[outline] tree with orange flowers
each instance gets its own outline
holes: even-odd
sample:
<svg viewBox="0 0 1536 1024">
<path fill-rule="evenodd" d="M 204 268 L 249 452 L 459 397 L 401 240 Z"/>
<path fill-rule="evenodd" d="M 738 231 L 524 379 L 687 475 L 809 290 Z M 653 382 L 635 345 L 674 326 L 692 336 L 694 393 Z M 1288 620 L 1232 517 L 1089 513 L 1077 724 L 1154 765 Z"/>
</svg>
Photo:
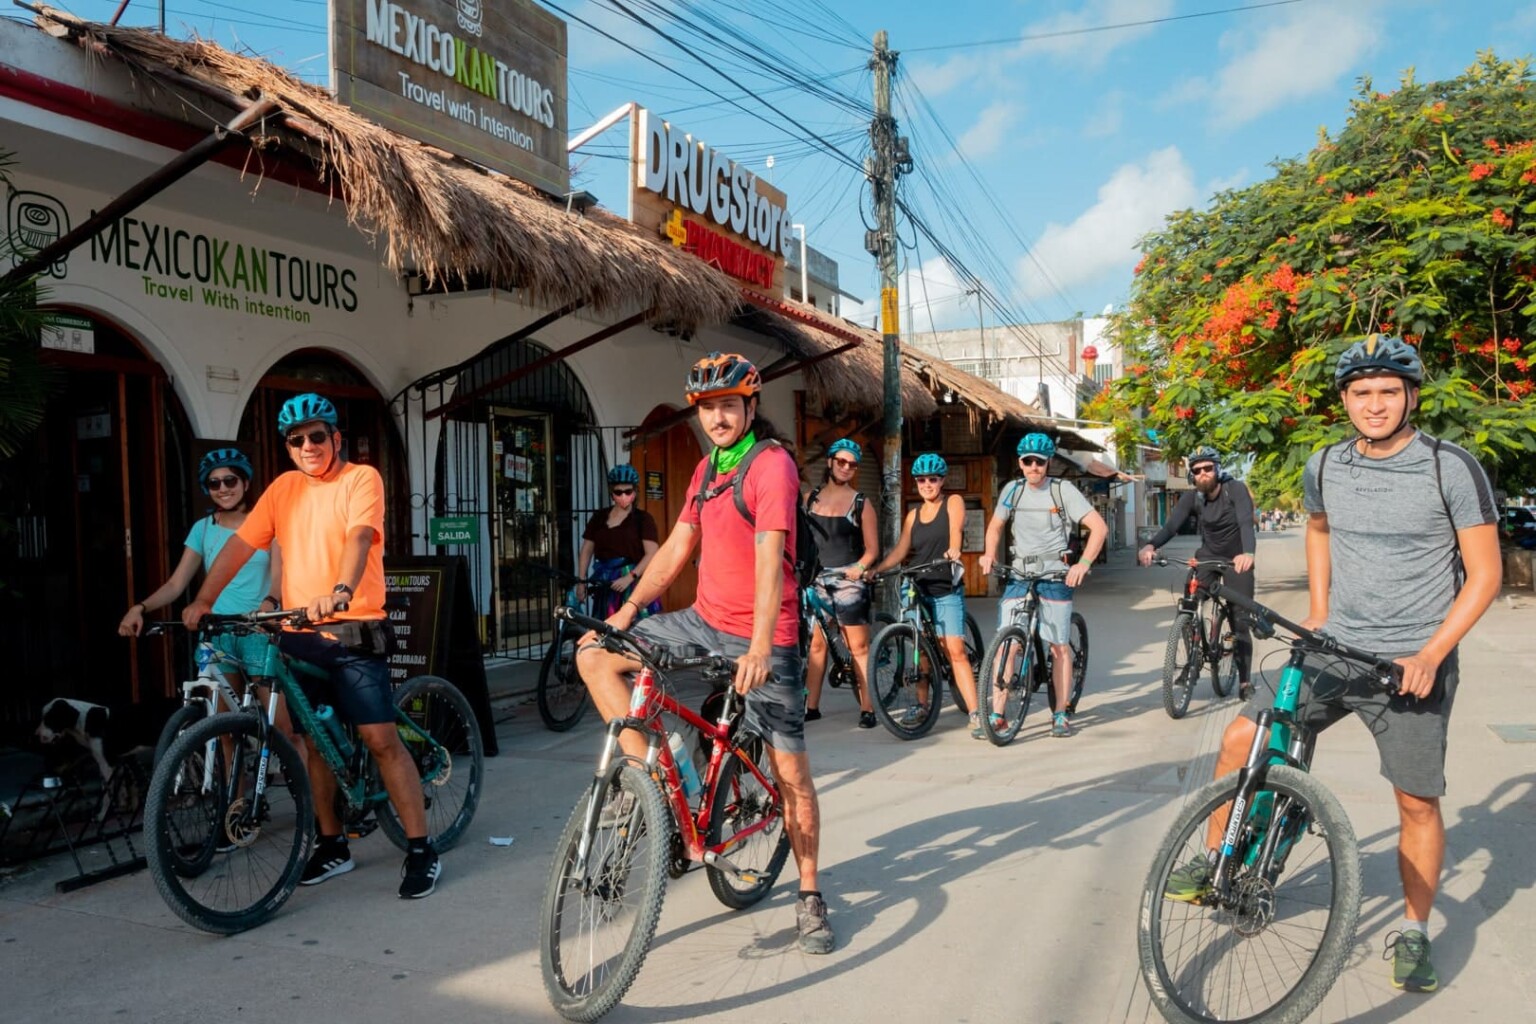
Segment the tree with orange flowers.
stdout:
<svg viewBox="0 0 1536 1024">
<path fill-rule="evenodd" d="M 1175 213 L 1143 243 L 1129 304 L 1114 325 L 1127 356 L 1127 372 L 1084 414 L 1114 421 L 1122 448 L 1141 441 L 1152 427 L 1175 454 L 1205 443 L 1255 459 L 1250 482 L 1261 505 L 1299 492 L 1301 466 L 1316 447 L 1347 436 L 1349 426 L 1332 385 L 1332 363 L 1347 344 L 1372 331 L 1396 334 L 1419 348 L 1427 370 L 1416 421 L 1432 434 L 1466 446 L 1511 490 L 1536 483 L 1536 100 L 1529 63 L 1483 54 L 1460 78 L 1421 84 L 1408 72 L 1395 92 L 1381 93 L 1365 81 L 1337 138 L 1324 133 L 1306 156 L 1280 161 L 1268 181 L 1215 195 L 1208 209 Z"/>
</svg>

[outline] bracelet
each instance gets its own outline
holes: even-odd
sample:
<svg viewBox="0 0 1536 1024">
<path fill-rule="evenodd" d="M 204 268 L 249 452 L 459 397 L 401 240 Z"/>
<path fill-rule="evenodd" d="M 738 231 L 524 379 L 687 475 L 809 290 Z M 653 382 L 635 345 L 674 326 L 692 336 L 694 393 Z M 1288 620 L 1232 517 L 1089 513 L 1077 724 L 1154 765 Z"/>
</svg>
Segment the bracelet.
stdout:
<svg viewBox="0 0 1536 1024">
<path fill-rule="evenodd" d="M 274 608 L 281 608 L 281 600 L 275 595 L 269 594 L 262 599 L 262 603 L 270 601 Z"/>
<path fill-rule="evenodd" d="M 140 609 L 141 614 L 147 614 L 148 610 L 147 606 L 144 602 L 140 601 L 131 606 L 130 607 L 130 612 L 134 607 Z"/>
<path fill-rule="evenodd" d="M 642 612 L 641 606 L 632 599 L 626 599 L 621 606 L 626 605 L 633 606 L 637 613 Z"/>
</svg>

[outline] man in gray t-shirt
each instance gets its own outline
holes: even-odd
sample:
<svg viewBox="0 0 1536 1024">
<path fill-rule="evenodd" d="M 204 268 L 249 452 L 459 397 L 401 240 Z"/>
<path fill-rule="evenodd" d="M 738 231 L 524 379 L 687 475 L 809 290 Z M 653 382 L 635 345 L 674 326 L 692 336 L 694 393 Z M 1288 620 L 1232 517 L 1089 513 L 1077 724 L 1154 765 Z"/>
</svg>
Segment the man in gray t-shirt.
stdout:
<svg viewBox="0 0 1536 1024">
<path fill-rule="evenodd" d="M 1498 595 L 1502 574 L 1492 490 L 1486 475 L 1468 451 L 1419 433 L 1410 423 L 1424 372 L 1416 350 L 1399 339 L 1373 335 L 1344 351 L 1334 372 L 1342 403 L 1358 436 L 1313 454 L 1304 472 L 1310 610 L 1303 626 L 1326 629 L 1344 642 L 1387 656 L 1404 668 L 1399 693 L 1384 695 L 1342 670 L 1308 670 L 1310 692 L 1301 709 L 1305 722 L 1318 732 L 1354 711 L 1376 737 L 1382 774 L 1392 783 L 1400 818 L 1398 859 L 1404 892 L 1404 914 L 1397 931 L 1388 936 L 1395 986 L 1409 991 L 1432 992 L 1439 984 L 1430 960 L 1428 922 L 1443 863 L 1445 835 L 1440 809 L 1449 718 L 1458 681 L 1457 645 Z M 1242 766 L 1253 740 L 1258 707 L 1252 701 L 1226 731 L 1216 770 L 1218 778 Z M 1201 865 L 1193 862 L 1171 875 L 1164 896 L 1176 900 L 1198 899 Z M 1224 823 L 1212 817 L 1208 843 L 1213 847 Z"/>
</svg>

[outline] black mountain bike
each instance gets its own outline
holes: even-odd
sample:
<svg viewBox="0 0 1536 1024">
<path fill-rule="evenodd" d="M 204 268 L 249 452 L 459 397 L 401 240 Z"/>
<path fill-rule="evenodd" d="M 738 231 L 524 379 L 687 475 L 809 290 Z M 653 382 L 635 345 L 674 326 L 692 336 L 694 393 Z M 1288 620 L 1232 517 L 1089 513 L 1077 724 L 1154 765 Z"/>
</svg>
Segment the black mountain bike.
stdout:
<svg viewBox="0 0 1536 1024">
<path fill-rule="evenodd" d="M 949 568 L 956 563 L 943 560 L 890 569 L 876 577 L 865 576 L 872 583 L 891 576 L 899 577 L 899 611 L 896 621 L 882 628 L 872 641 L 866 675 L 872 690 L 871 701 L 877 717 L 891 734 L 905 740 L 920 738 L 931 729 L 938 716 L 943 688 L 947 688 L 956 707 L 964 713 L 970 710 L 954 682 L 949 658 L 924 605 L 918 599 L 916 578 L 935 568 Z M 980 666 L 982 651 L 979 626 L 968 611 L 965 616 L 965 638 L 967 657 L 975 674 Z"/>
<path fill-rule="evenodd" d="M 1221 559 L 1191 560 L 1188 574 L 1168 636 L 1163 672 L 1163 699 L 1166 712 L 1172 719 L 1180 719 L 1186 714 L 1200 674 L 1208 669 L 1213 690 L 1217 697 L 1226 697 L 1235 690 L 1238 671 L 1235 654 L 1235 611 L 1229 602 L 1200 586 L 1197 577 L 1199 569 L 1213 569 L 1218 575 L 1218 589 L 1221 576 L 1233 567 L 1230 561 Z M 1161 566 L 1177 564 L 1160 557 L 1152 563 Z"/>
<path fill-rule="evenodd" d="M 1029 592 L 1012 607 L 1010 621 L 999 629 L 985 655 L 978 678 L 978 698 L 983 702 L 982 728 L 989 741 L 1000 747 L 1011 742 L 1022 726 L 1033 693 L 1044 687 L 1053 713 L 1057 707 L 1053 679 L 1054 654 L 1051 645 L 1044 643 L 1040 635 L 1038 585 L 1044 581 L 1064 581 L 1066 569 L 1042 573 L 1021 572 L 1007 565 L 996 566 L 992 572 L 1002 578 L 1026 582 Z M 1085 618 L 1075 610 L 1071 616 L 1070 644 L 1073 652 L 1072 686 L 1066 711 L 1075 714 L 1084 686 L 1089 649 Z M 993 722 L 993 713 L 1002 715 L 1002 722 Z"/>
<path fill-rule="evenodd" d="M 858 678 L 854 662 L 834 609 L 822 598 L 816 586 L 801 589 L 801 612 L 803 624 L 803 635 L 806 645 L 817 630 L 824 636 L 827 652 L 827 684 L 835 688 L 847 687 L 857 698 Z M 842 571 L 823 572 L 816 577 L 816 584 L 822 586 L 834 585 L 844 580 Z M 896 620 L 886 612 L 874 612 L 873 617 L 876 626 L 888 625 Z M 801 650 L 802 659 L 806 656 L 808 650 Z"/>
<path fill-rule="evenodd" d="M 571 730 L 582 719 L 590 702 L 588 692 L 575 664 L 576 643 L 584 631 L 566 618 L 556 615 L 554 636 L 541 663 L 536 692 L 536 703 L 541 718 L 548 730 L 560 732 Z M 552 578 L 567 586 L 561 606 L 601 618 L 597 612 L 602 606 L 602 600 L 611 588 L 611 581 L 583 578 L 549 567 L 542 567 Z M 577 586 L 586 586 L 586 599 L 577 598 Z"/>
</svg>

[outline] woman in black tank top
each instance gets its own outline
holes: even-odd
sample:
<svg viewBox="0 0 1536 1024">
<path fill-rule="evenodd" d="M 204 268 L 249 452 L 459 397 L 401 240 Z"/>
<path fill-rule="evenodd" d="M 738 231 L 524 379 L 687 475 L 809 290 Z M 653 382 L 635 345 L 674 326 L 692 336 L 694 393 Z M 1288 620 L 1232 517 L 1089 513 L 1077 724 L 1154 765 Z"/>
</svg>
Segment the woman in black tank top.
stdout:
<svg viewBox="0 0 1536 1024">
<path fill-rule="evenodd" d="M 869 594 L 861 576 L 879 552 L 876 510 L 853 486 L 862 452 L 860 446 L 850 439 L 841 439 L 830 445 L 823 483 L 808 494 L 805 507 L 817 542 L 820 560 L 826 572 L 843 572 L 844 580 L 830 587 L 813 583 L 823 600 L 834 609 L 854 665 L 860 706 L 859 727 L 874 728 L 876 722 L 865 679 L 869 640 Z M 807 722 L 820 719 L 819 703 L 826 666 L 826 636 L 818 629 L 812 629 L 807 659 Z"/>
<path fill-rule="evenodd" d="M 965 508 L 963 498 L 957 494 L 944 495 L 943 486 L 948 464 L 938 455 L 929 453 L 914 459 L 912 470 L 921 502 L 918 507 L 907 513 L 898 545 L 869 572 L 878 573 L 911 559 L 918 563 L 947 559 L 959 564 Z M 952 668 L 955 683 L 969 708 L 977 709 L 975 681 L 965 646 L 964 604 L 963 587 L 956 582 L 957 572 L 918 580 L 919 597 L 943 643 Z M 984 738 L 976 711 L 971 712 L 972 736 Z M 920 687 L 920 695 L 927 701 L 926 687 Z"/>
</svg>

